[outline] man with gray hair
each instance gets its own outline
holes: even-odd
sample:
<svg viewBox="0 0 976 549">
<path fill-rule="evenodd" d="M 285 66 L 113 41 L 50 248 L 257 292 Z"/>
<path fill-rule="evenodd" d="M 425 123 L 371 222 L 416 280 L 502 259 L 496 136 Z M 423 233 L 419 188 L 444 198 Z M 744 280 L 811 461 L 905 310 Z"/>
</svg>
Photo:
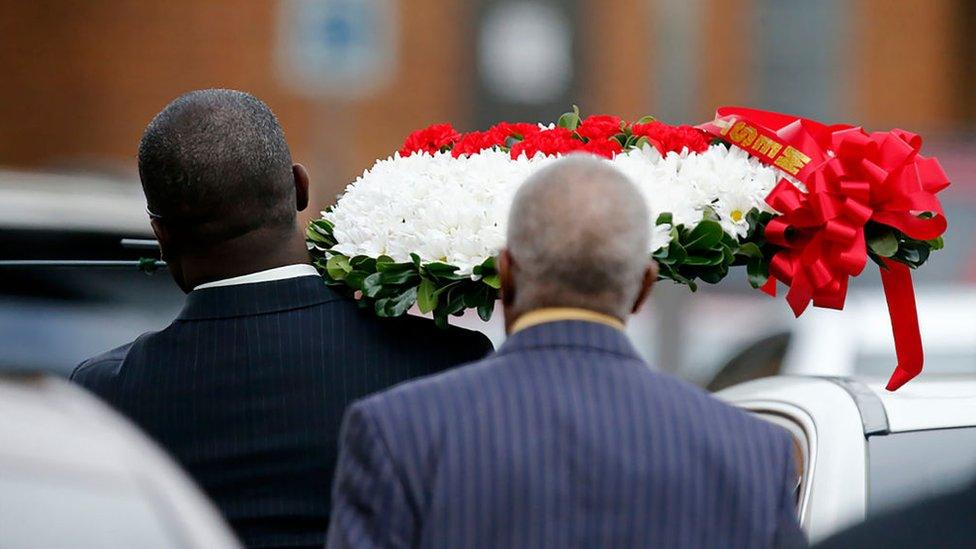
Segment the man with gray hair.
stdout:
<svg viewBox="0 0 976 549">
<path fill-rule="evenodd" d="M 346 414 L 334 487 L 329 547 L 773 547 L 805 544 L 796 519 L 791 442 L 788 433 L 720 402 L 696 388 L 654 370 L 641 360 L 623 331 L 626 317 L 641 307 L 657 277 L 656 265 L 648 257 L 649 218 L 644 199 L 631 182 L 601 159 L 574 154 L 537 173 L 518 190 L 510 213 L 507 248 L 498 257 L 508 340 L 494 356 L 457 370 L 403 385 L 355 403 Z"/>
</svg>

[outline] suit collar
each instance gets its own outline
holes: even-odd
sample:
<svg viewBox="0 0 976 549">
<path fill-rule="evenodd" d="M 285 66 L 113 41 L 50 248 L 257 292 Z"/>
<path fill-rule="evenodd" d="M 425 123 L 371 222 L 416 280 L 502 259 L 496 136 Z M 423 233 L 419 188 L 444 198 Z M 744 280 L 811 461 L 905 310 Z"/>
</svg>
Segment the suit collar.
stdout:
<svg viewBox="0 0 976 549">
<path fill-rule="evenodd" d="M 641 359 L 625 333 L 613 327 L 595 322 L 576 320 L 563 320 L 534 325 L 511 335 L 499 350 L 499 354 L 533 349 L 556 348 L 572 348 L 593 350 L 611 353 L 631 358 Z"/>
<path fill-rule="evenodd" d="M 224 286 L 195 290 L 189 293 L 183 309 L 177 319 L 182 320 L 196 320 L 239 317 L 257 315 L 296 309 L 316 305 L 341 298 L 326 286 L 320 277 L 302 277 L 240 285 Z"/>
</svg>

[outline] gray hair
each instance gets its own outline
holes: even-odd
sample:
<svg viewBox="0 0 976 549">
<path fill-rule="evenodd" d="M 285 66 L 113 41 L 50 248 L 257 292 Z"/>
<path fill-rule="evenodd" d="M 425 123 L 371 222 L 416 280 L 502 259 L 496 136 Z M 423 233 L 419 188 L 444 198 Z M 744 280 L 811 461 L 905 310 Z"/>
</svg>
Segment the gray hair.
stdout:
<svg viewBox="0 0 976 549">
<path fill-rule="evenodd" d="M 598 311 L 622 318 L 627 315 L 640 289 L 644 272 L 649 262 L 649 214 L 643 196 L 628 178 L 605 161 L 589 155 L 575 154 L 559 160 L 530 177 L 517 192 L 509 215 L 507 246 L 516 266 L 513 273 L 517 289 L 513 306 L 520 312 L 542 307 L 580 307 Z"/>
</svg>

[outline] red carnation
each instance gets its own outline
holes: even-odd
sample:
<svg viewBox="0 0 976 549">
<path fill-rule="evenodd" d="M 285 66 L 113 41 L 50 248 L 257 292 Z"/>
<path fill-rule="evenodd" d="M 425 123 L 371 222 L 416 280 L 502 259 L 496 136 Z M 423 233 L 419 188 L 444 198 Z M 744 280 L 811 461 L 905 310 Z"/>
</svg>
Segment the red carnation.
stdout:
<svg viewBox="0 0 976 549">
<path fill-rule="evenodd" d="M 520 139 L 524 139 L 529 136 L 540 133 L 542 130 L 537 124 L 527 123 L 518 123 L 502 122 L 491 127 L 488 131 L 497 142 L 501 145 L 505 145 L 508 138 L 513 137 Z"/>
<path fill-rule="evenodd" d="M 614 139 L 593 139 L 584 145 L 582 150 L 592 154 L 608 158 L 613 158 L 613 156 L 622 152 L 622 147 L 618 141 Z"/>
<path fill-rule="evenodd" d="M 697 153 L 705 152 L 709 145 L 709 139 L 704 132 L 691 126 L 673 126 L 657 121 L 644 124 L 634 124 L 631 129 L 633 135 L 639 137 L 646 137 L 659 151 L 663 155 L 669 152 L 679 152 L 686 147 L 690 152 Z"/>
<path fill-rule="evenodd" d="M 582 149 L 584 145 L 582 141 L 574 137 L 572 132 L 562 127 L 544 130 L 526 137 L 511 148 L 510 154 L 512 159 L 517 159 L 522 153 L 531 158 L 540 152 L 546 155 L 564 154 Z"/>
<path fill-rule="evenodd" d="M 450 151 L 455 159 L 464 154 L 475 154 L 485 150 L 504 143 L 504 141 L 498 141 L 497 136 L 488 131 L 475 131 L 461 135 Z"/>
<path fill-rule="evenodd" d="M 606 140 L 621 132 L 622 121 L 619 117 L 608 115 L 591 115 L 582 121 L 576 131 L 582 137 L 592 140 Z"/>
<path fill-rule="evenodd" d="M 408 156 L 414 153 L 419 152 L 436 153 L 446 148 L 450 148 L 460 137 L 459 133 L 449 124 L 444 123 L 440 124 L 434 124 L 426 128 L 413 132 L 408 136 L 399 152 L 400 156 Z"/>
</svg>

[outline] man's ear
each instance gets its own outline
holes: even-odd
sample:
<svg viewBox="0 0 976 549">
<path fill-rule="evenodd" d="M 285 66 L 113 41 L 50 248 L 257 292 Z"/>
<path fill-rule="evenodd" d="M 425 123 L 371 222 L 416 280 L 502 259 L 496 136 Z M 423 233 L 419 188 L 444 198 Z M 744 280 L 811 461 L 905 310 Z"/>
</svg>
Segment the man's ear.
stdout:
<svg viewBox="0 0 976 549">
<path fill-rule="evenodd" d="M 514 302 L 515 290 L 513 271 L 514 264 L 510 251 L 506 248 L 499 253 L 497 265 L 499 273 L 500 285 L 500 296 L 504 306 L 509 306 Z"/>
<path fill-rule="evenodd" d="M 658 277 L 659 271 L 657 262 L 652 260 L 647 267 L 644 272 L 640 290 L 632 308 L 632 314 L 637 313 L 646 301 L 650 294 L 652 288 Z"/>
<path fill-rule="evenodd" d="M 166 260 L 166 256 L 170 250 L 170 242 L 168 232 L 160 219 L 151 218 L 150 223 L 160 249 L 160 255 L 161 259 Z"/>
<path fill-rule="evenodd" d="M 171 238 L 168 230 L 162 220 L 153 218 L 151 221 L 151 225 L 160 247 L 160 258 L 167 263 L 167 267 L 172 277 L 177 284 L 184 292 L 188 293 L 193 289 L 187 286 L 185 279 L 183 275 L 182 266 L 179 260 L 180 252 L 176 247 L 175 241 Z"/>
<path fill-rule="evenodd" d="M 307 208 L 309 201 L 309 186 L 310 182 L 309 175 L 305 167 L 301 164 L 295 163 L 292 167 L 294 182 L 296 193 L 296 208 L 299 212 L 303 211 Z"/>
</svg>

